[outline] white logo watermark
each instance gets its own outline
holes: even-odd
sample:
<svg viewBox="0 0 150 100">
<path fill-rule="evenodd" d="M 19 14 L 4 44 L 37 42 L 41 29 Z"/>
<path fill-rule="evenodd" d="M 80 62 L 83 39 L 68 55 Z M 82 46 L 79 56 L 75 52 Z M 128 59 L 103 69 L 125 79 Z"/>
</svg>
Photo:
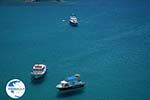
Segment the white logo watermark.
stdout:
<svg viewBox="0 0 150 100">
<path fill-rule="evenodd" d="M 9 81 L 6 86 L 6 92 L 8 95 L 10 97 L 14 99 L 16 99 L 22 97 L 25 92 L 25 86 L 23 82 L 21 80 L 17 79 L 13 79 Z"/>
</svg>

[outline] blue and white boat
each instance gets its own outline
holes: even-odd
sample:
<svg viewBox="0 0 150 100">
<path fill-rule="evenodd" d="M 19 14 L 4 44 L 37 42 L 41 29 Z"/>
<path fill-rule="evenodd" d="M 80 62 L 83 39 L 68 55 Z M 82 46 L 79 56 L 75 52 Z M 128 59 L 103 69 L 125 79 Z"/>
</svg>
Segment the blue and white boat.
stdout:
<svg viewBox="0 0 150 100">
<path fill-rule="evenodd" d="M 79 74 L 75 74 L 75 75 L 68 77 L 64 80 L 63 80 L 55 87 L 61 91 L 68 90 L 77 89 L 81 88 L 85 86 L 85 82 L 82 82 L 80 79 L 80 75 Z"/>
<path fill-rule="evenodd" d="M 46 65 L 42 64 L 35 64 L 33 67 L 31 72 L 32 78 L 36 79 L 44 77 L 47 71 Z"/>
</svg>

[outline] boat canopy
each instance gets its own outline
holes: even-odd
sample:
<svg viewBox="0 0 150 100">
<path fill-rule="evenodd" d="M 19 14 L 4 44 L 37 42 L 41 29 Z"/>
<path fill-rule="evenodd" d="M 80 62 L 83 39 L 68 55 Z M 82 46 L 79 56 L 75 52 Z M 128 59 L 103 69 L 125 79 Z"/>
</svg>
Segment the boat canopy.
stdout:
<svg viewBox="0 0 150 100">
<path fill-rule="evenodd" d="M 33 69 L 43 69 L 45 66 L 46 65 L 40 64 L 35 64 L 33 67 Z"/>
<path fill-rule="evenodd" d="M 69 76 L 71 77 L 67 77 L 65 80 L 70 82 L 73 81 L 77 81 L 78 80 L 77 77 L 73 76 Z"/>
</svg>

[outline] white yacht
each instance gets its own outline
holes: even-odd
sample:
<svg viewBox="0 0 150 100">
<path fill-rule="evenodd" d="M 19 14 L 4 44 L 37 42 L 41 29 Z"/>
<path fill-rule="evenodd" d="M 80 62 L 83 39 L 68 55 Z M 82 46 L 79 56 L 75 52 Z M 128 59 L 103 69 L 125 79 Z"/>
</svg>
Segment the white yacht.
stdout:
<svg viewBox="0 0 150 100">
<path fill-rule="evenodd" d="M 47 71 L 46 65 L 42 64 L 35 64 L 32 69 L 31 73 L 32 77 L 36 79 L 44 77 Z"/>
<path fill-rule="evenodd" d="M 69 90 L 73 90 L 78 89 L 84 87 L 85 84 L 86 83 L 80 80 L 80 75 L 79 74 L 75 74 L 75 75 L 67 77 L 67 78 L 63 80 L 57 85 L 56 84 L 56 88 L 60 90 L 61 91 Z"/>
</svg>

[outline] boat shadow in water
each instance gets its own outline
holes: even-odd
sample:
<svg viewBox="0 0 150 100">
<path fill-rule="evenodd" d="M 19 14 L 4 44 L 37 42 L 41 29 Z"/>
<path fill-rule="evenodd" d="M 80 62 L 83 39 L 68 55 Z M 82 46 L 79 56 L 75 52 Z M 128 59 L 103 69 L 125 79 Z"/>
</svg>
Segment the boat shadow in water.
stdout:
<svg viewBox="0 0 150 100">
<path fill-rule="evenodd" d="M 45 77 L 41 77 L 43 78 L 39 78 L 37 79 L 31 78 L 31 84 L 36 85 L 41 84 L 45 81 Z"/>
<path fill-rule="evenodd" d="M 64 91 L 60 91 L 57 93 L 57 97 L 60 98 L 65 98 L 78 95 L 82 94 L 84 92 L 84 88 L 80 88 L 82 89 L 69 90 Z"/>
</svg>

